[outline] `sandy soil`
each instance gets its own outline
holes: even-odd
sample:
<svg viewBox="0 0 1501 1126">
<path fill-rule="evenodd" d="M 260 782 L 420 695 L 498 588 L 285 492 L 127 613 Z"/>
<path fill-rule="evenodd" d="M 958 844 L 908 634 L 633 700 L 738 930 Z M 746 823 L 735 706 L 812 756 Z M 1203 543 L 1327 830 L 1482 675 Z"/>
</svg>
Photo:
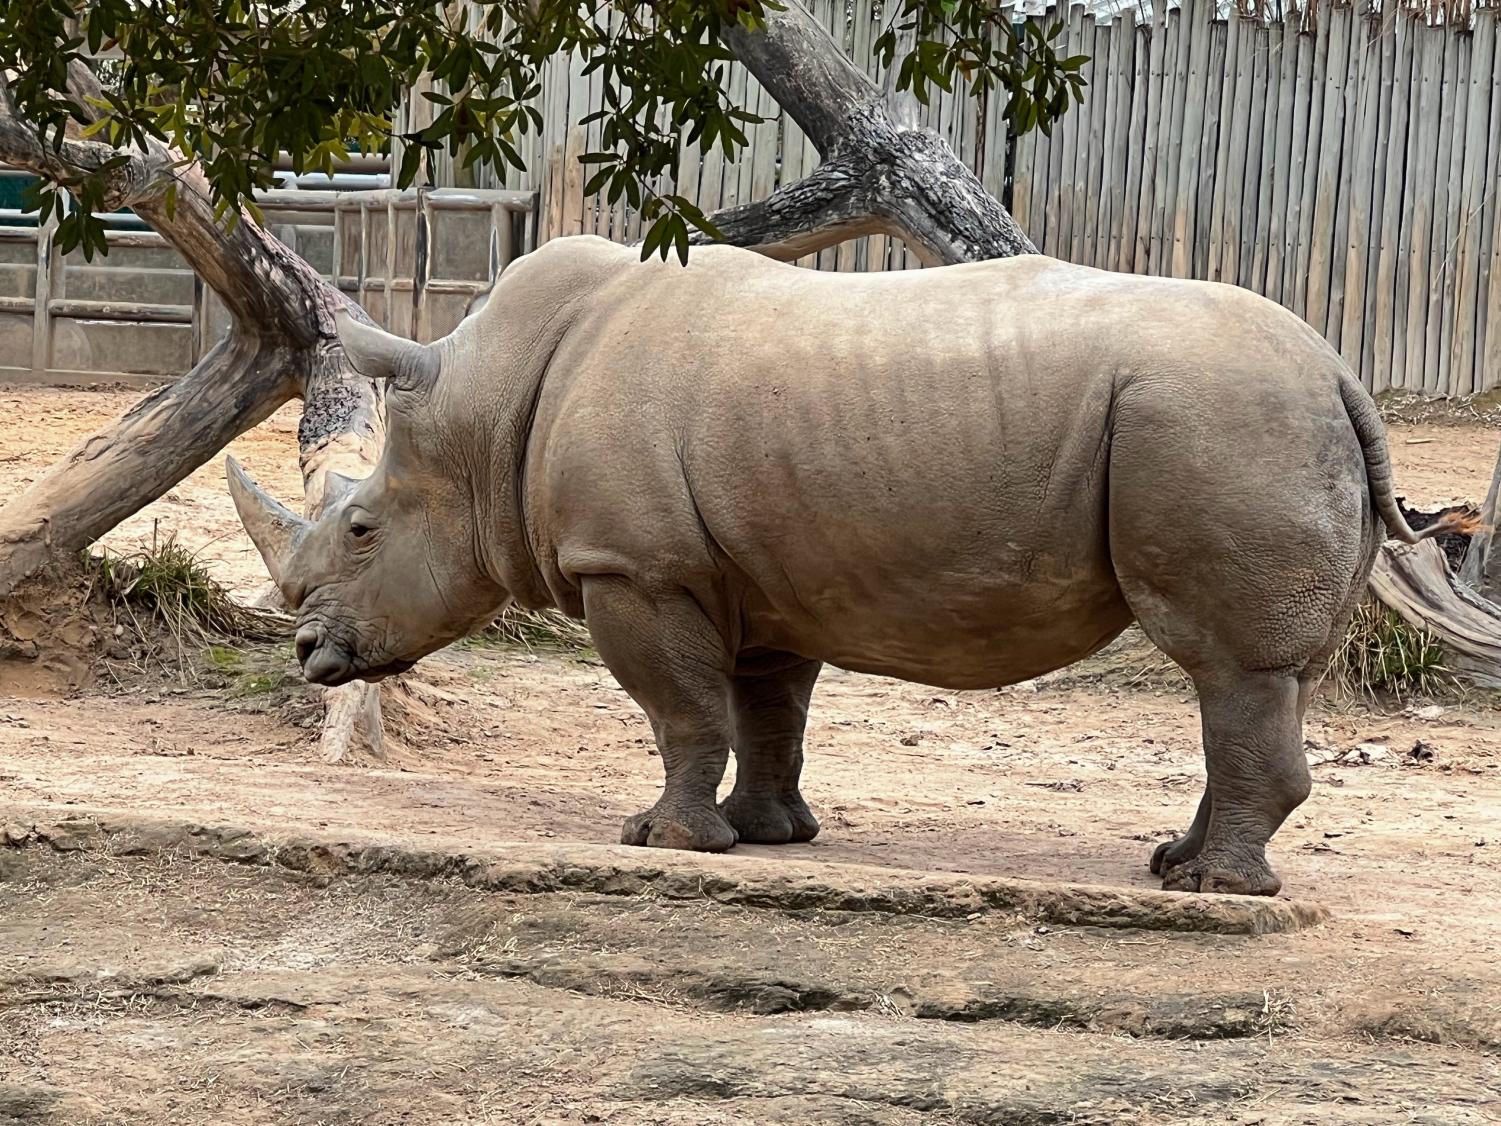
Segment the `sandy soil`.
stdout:
<svg viewBox="0 0 1501 1126">
<path fill-rule="evenodd" d="M 803 919 L 795 913 L 546 897 L 503 897 L 422 881 L 311 882 L 204 861 L 68 857 L 28 851 L 0 876 L 0 1121 L 444 1122 L 1501 1121 L 1501 713 L 1475 699 L 1434 710 L 1321 705 L 1308 728 L 1316 791 L 1273 844 L 1287 894 L 1328 904 L 1334 920 L 1304 934 L 1254 938 L 1036 933 L 1023 922 Z M 127 676 L 66 700 L 0 698 L 0 826 L 21 811 L 87 806 L 265 828 L 371 832 L 403 845 L 454 850 L 500 841 L 614 841 L 622 818 L 650 803 L 661 779 L 644 720 L 602 667 L 587 657 L 463 645 L 425 661 L 397 711 L 401 742 L 386 764 L 327 767 L 315 755 L 317 704 L 276 649 L 218 656 L 206 680 Z M 814 843 L 736 853 L 1148 888 L 1151 845 L 1183 828 L 1203 786 L 1196 713 L 1186 684 L 1130 638 L 1087 665 L 1002 692 L 952 693 L 831 671 L 815 697 L 806 792 L 825 829 Z M 825 983 L 824 995 L 912 996 L 913 981 L 1027 986 L 1031 998 L 1130 997 L 1142 1005 L 1207 994 L 1261 995 L 1266 1017 L 1249 1032 L 1191 1026 L 1153 1031 L 1091 1016 L 1072 1031 L 1000 1006 L 989 1019 L 923 1020 L 902 1004 L 847 1013 L 806 993 L 790 1013 L 764 1013 L 732 988 L 680 996 L 670 977 L 691 971 L 719 980 L 776 973 Z M 212 464 L 109 537 L 121 551 L 158 528 L 199 549 L 220 580 L 247 597 L 266 581 Z M 11 492 L 134 398 L 132 394 L 0 390 L 0 488 Z M 1418 424 L 1392 429 L 1398 488 L 1415 504 L 1479 501 L 1488 486 L 1499 439 L 1493 429 Z M 286 410 L 230 448 L 265 486 L 296 501 L 295 414 Z M 1388 749 L 1370 766 L 1332 760 L 1370 741 Z M 483 940 L 438 941 L 478 911 Z M 86 985 L 107 967 L 137 984 L 101 992 Z M 497 970 L 494 950 L 508 946 L 526 965 Z M 550 957 L 576 971 L 560 979 L 536 969 Z M 655 971 L 620 985 L 622 963 Z"/>
</svg>

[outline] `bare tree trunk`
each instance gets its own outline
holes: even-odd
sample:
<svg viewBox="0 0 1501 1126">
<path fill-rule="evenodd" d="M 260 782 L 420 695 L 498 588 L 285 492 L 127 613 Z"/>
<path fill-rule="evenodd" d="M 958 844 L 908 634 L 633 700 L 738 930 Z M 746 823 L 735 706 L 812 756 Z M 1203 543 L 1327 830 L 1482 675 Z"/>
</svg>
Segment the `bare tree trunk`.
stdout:
<svg viewBox="0 0 1501 1126">
<path fill-rule="evenodd" d="M 384 443 L 385 423 L 381 388 L 353 372 L 336 340 L 319 348 L 303 383 L 303 410 L 298 436 L 308 518 L 317 518 L 334 494 L 327 486 L 330 471 L 358 480 L 372 473 Z M 384 760 L 385 742 L 381 703 L 382 685 L 357 681 L 323 691 L 324 714 L 320 734 L 320 753 L 329 764 L 349 761 L 363 755 Z M 400 686 L 399 677 L 386 683 L 394 689 Z M 355 305 L 339 293 L 341 303 Z M 323 289 L 336 293 L 329 285 Z"/>
<path fill-rule="evenodd" d="M 1486 598 L 1495 601 L 1501 598 L 1501 551 L 1496 550 L 1495 524 L 1501 515 L 1501 458 L 1498 459 L 1493 478 L 1481 511 L 1479 530 L 1473 535 L 1463 563 L 1461 577 L 1472 588 Z"/>
</svg>

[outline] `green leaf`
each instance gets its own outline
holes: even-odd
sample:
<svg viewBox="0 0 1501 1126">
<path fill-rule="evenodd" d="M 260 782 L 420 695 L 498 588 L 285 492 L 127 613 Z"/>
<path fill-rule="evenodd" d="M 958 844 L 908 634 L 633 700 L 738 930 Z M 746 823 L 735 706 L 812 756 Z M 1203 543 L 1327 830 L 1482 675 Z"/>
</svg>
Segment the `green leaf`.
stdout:
<svg viewBox="0 0 1501 1126">
<path fill-rule="evenodd" d="M 615 171 L 614 167 L 605 167 L 595 172 L 584 185 L 583 191 L 585 196 L 591 196 L 597 193 L 614 179 Z"/>
<path fill-rule="evenodd" d="M 414 181 L 421 164 L 423 149 L 415 143 L 408 145 L 403 153 L 401 162 L 399 167 L 396 186 L 400 188 L 409 187 Z"/>
<path fill-rule="evenodd" d="M 669 222 L 665 216 L 655 221 L 648 231 L 642 245 L 641 258 L 643 262 L 649 259 L 659 248 L 663 247 L 668 234 Z"/>
</svg>

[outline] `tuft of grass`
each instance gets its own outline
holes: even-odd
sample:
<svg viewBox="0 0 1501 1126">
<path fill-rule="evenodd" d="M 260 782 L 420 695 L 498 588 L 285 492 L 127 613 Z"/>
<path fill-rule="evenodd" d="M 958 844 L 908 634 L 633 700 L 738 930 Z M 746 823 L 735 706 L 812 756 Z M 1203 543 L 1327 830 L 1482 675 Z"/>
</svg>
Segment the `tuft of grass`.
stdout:
<svg viewBox="0 0 1501 1126">
<path fill-rule="evenodd" d="M 569 618 L 556 610 L 527 610 L 516 607 L 508 607 L 497 620 L 476 635 L 476 643 L 523 648 L 528 651 L 543 650 L 574 652 L 592 651 L 592 640 L 584 624 Z"/>
<path fill-rule="evenodd" d="M 290 618 L 276 612 L 240 605 L 208 573 L 195 553 L 178 543 L 173 535 L 158 536 L 154 529 L 150 546 L 128 554 L 103 553 L 85 560 L 95 592 L 103 598 L 119 618 L 129 619 L 140 639 L 169 636 L 179 671 L 193 667 L 188 655 L 207 651 L 210 664 L 218 671 L 234 673 L 240 666 L 240 656 L 233 648 L 217 643 L 227 640 L 266 641 L 283 639 L 289 631 Z"/>
<path fill-rule="evenodd" d="M 290 678 L 284 670 L 272 670 L 271 671 L 242 676 L 233 687 L 233 694 L 241 696 L 251 696 L 270 695 L 287 686 Z"/>
<path fill-rule="evenodd" d="M 1453 689 L 1456 683 L 1445 664 L 1442 643 L 1432 632 L 1411 626 L 1397 614 L 1369 598 L 1358 606 L 1342 643 L 1331 657 L 1327 675 L 1337 693 L 1348 698 L 1364 696 L 1373 700 L 1384 693 L 1401 698 L 1412 696 L 1434 696 Z"/>
</svg>

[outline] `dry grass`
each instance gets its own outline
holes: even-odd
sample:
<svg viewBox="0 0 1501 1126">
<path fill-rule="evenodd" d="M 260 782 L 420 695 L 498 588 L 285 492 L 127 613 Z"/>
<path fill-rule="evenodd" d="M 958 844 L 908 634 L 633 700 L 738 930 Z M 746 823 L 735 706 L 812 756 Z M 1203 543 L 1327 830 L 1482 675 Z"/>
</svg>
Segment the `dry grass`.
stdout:
<svg viewBox="0 0 1501 1126">
<path fill-rule="evenodd" d="M 1491 391 L 1463 397 L 1439 398 L 1406 391 L 1391 391 L 1382 393 L 1378 398 L 1378 404 L 1383 420 L 1388 423 L 1397 422 L 1410 425 L 1427 424 L 1445 426 L 1469 426 L 1477 424 L 1490 429 L 1501 428 L 1501 391 Z"/>
<path fill-rule="evenodd" d="M 1429 697 L 1455 693 L 1459 685 L 1444 664 L 1444 651 L 1438 638 L 1430 632 L 1413 628 L 1395 613 L 1368 597 L 1357 609 L 1342 644 L 1331 658 L 1326 679 L 1338 697 L 1376 699 L 1387 693 L 1400 700 L 1415 696 Z"/>
<path fill-rule="evenodd" d="M 528 651 L 545 650 L 555 651 L 584 652 L 592 649 L 592 641 L 586 626 L 553 609 L 536 611 L 510 607 L 494 622 L 478 635 L 481 641 L 522 648 Z"/>
<path fill-rule="evenodd" d="M 158 536 L 154 530 L 150 546 L 128 554 L 103 553 L 85 560 L 94 593 L 106 602 L 122 625 L 128 622 L 147 651 L 162 666 L 183 676 L 195 667 L 196 657 L 221 640 L 268 641 L 284 639 L 290 631 L 291 619 L 282 613 L 240 605 L 209 574 L 195 554 L 178 543 L 172 535 Z"/>
<path fill-rule="evenodd" d="M 1294 1001 L 1284 990 L 1267 990 L 1263 992 L 1264 1002 L 1262 1009 L 1256 1018 L 1257 1034 L 1266 1036 L 1269 1041 L 1275 1036 L 1292 1030 L 1296 1025 L 1296 1007 Z"/>
</svg>

